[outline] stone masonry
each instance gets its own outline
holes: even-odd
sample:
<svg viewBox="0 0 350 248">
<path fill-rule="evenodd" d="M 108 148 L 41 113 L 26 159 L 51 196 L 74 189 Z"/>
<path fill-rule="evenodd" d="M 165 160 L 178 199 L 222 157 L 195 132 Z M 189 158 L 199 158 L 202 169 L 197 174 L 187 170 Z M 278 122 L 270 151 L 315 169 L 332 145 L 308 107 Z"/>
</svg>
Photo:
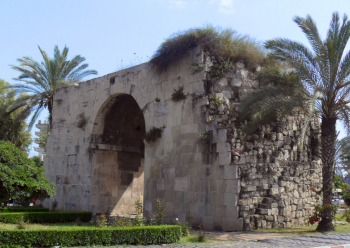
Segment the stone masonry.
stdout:
<svg viewBox="0 0 350 248">
<path fill-rule="evenodd" d="M 315 193 L 321 185 L 321 172 L 318 151 L 319 128 L 317 120 L 313 121 L 310 127 L 304 151 L 297 145 L 303 118 L 297 115 L 269 125 L 262 125 L 257 133 L 245 138 L 236 120 L 238 103 L 252 91 L 260 87 L 260 83 L 253 79 L 254 75 L 246 70 L 242 64 L 237 63 L 235 70 L 218 80 L 209 79 L 211 63 L 202 52 L 196 49 L 185 58 L 158 75 L 148 63 L 126 69 L 84 82 L 77 85 L 55 91 L 53 114 L 53 126 L 48 141 L 45 162 L 46 174 L 50 181 L 56 184 L 56 196 L 44 202 L 45 206 L 52 208 L 53 202 L 57 202 L 57 210 L 108 212 L 114 215 L 133 214 L 135 199 L 143 201 L 146 218 L 155 210 L 155 199 L 159 198 L 164 201 L 166 220 L 173 223 L 176 217 L 181 221 L 188 221 L 195 227 L 203 222 L 204 229 L 211 230 L 238 231 L 266 227 L 303 225 L 305 218 L 311 215 L 312 207 L 318 200 Z M 161 137 L 151 143 L 143 139 L 155 128 L 162 129 Z M 186 100 L 174 101 L 171 94 L 183 86 Z M 193 71 L 190 65 L 195 62 L 205 64 L 203 71 Z"/>
<path fill-rule="evenodd" d="M 207 113 L 207 122 L 215 122 L 215 128 L 210 129 L 214 134 L 218 130 L 227 133 L 227 139 L 225 144 L 216 144 L 221 152 L 224 146 L 231 149 L 231 166 L 237 166 L 240 190 L 237 204 L 239 208 L 239 217 L 243 218 L 243 230 L 250 230 L 260 228 L 285 227 L 304 225 L 314 211 L 314 205 L 321 204 L 321 198 L 316 192 L 320 191 L 322 183 L 322 174 L 320 154 L 320 125 L 319 120 L 315 118 L 310 124 L 305 140 L 303 150 L 299 142 L 300 131 L 304 123 L 304 116 L 296 114 L 290 117 L 268 125 L 261 125 L 256 133 L 246 137 L 240 128 L 240 124 L 236 121 L 239 114 L 238 109 L 239 102 L 246 97 L 249 97 L 249 93 L 264 86 L 254 79 L 254 75 L 244 68 L 243 63 L 237 63 L 235 69 L 224 78 L 213 82 L 212 94 L 210 99 L 210 103 Z"/>
</svg>

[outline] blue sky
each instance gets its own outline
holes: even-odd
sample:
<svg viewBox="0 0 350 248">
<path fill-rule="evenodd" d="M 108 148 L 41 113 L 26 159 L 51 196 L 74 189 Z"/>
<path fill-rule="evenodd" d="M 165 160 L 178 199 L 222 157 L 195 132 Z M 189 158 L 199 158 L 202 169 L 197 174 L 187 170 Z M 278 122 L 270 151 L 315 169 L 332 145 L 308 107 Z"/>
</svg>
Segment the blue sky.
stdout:
<svg viewBox="0 0 350 248">
<path fill-rule="evenodd" d="M 85 57 L 91 68 L 98 71 L 98 77 L 125 67 L 148 61 L 154 52 L 163 41 L 172 34 L 191 28 L 199 27 L 208 24 L 225 28 L 229 27 L 242 34 L 247 34 L 261 41 L 278 37 L 288 38 L 306 43 L 304 36 L 292 19 L 296 15 L 304 17 L 308 14 L 315 20 L 322 35 L 325 36 L 333 11 L 338 11 L 342 16 L 346 10 L 350 10 L 350 0 L 244 0 L 113 0 L 18 0 L 6 1 L 2 0 L 0 7 L 0 31 L 1 35 L 0 44 L 0 78 L 11 83 L 15 82 L 12 78 L 18 77 L 18 72 L 11 69 L 9 65 L 17 65 L 16 59 L 25 56 L 29 56 L 41 62 L 38 45 L 51 55 L 56 44 L 61 48 L 67 45 L 71 57 L 79 54 Z M 40 119 L 45 119 L 45 113 Z M 30 155 L 36 154 L 32 151 Z M 37 131 L 33 128 L 32 132 Z"/>
</svg>

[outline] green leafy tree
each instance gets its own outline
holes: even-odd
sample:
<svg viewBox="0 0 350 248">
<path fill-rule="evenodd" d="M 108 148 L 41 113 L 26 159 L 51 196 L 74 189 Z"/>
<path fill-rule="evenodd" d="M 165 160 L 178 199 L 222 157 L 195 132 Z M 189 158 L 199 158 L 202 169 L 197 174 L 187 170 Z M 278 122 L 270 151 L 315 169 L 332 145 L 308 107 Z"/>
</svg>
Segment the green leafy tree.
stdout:
<svg viewBox="0 0 350 248">
<path fill-rule="evenodd" d="M 36 166 L 41 167 L 43 166 L 43 162 L 39 156 L 34 156 L 30 159 L 35 163 Z"/>
<path fill-rule="evenodd" d="M 317 114 L 321 120 L 321 137 L 323 172 L 323 205 L 332 204 L 332 190 L 334 182 L 334 178 L 336 143 L 336 121 L 341 120 L 349 133 L 350 130 L 349 108 L 350 98 L 350 83 L 349 79 L 350 69 L 350 53 L 344 51 L 350 37 L 350 23 L 346 15 L 340 20 L 339 14 L 334 12 L 332 18 L 326 39 L 322 40 L 313 19 L 309 16 L 305 18 L 295 16 L 294 21 L 301 29 L 306 36 L 311 46 L 311 49 L 299 42 L 281 38 L 270 40 L 265 43 L 265 47 L 271 52 L 270 56 L 281 61 L 292 70 L 289 74 L 295 74 L 299 79 L 301 84 L 296 80 L 288 84 L 289 90 L 280 95 L 273 86 L 265 90 L 267 96 L 262 100 L 261 91 L 246 101 L 250 106 L 246 115 L 255 123 L 268 117 L 281 117 L 291 113 L 284 110 L 287 105 L 291 109 L 295 108 L 304 112 L 307 117 L 303 130 L 304 134 L 309 122 Z M 322 212 L 322 218 L 316 230 L 321 231 L 334 231 L 331 208 Z M 261 107 L 255 110 L 256 105 Z"/>
<path fill-rule="evenodd" d="M 347 189 L 349 185 L 346 183 L 344 181 L 341 175 L 339 175 L 335 174 L 334 177 L 334 187 L 338 189 L 341 189 L 343 193 L 344 192 L 347 190 Z"/>
<path fill-rule="evenodd" d="M 7 110 L 12 103 L 16 100 L 14 91 L 7 89 L 2 89 L 0 92 L 0 140 L 8 141 L 14 144 L 24 150 L 28 150 L 28 148 L 32 141 L 31 138 L 30 132 L 27 130 L 25 120 L 28 115 L 23 112 L 23 108 L 20 108 L 15 111 L 11 113 L 7 113 Z M 0 79 L 0 89 L 4 87 L 8 87 L 10 84 Z"/>
<path fill-rule="evenodd" d="M 337 157 L 337 168 L 338 170 L 346 173 L 348 177 L 349 174 L 350 176 L 350 137 L 346 137 L 344 138 L 338 142 L 338 147 L 339 153 Z"/>
<path fill-rule="evenodd" d="M 82 64 L 85 60 L 85 58 L 78 55 L 70 60 L 67 60 L 68 48 L 65 46 L 62 52 L 55 45 L 53 58 L 49 58 L 46 53 L 39 47 L 40 52 L 44 60 L 40 63 L 27 56 L 16 60 L 21 64 L 18 66 L 11 65 L 11 68 L 21 73 L 19 77 L 14 79 L 20 82 L 4 88 L 12 89 L 17 93 L 27 93 L 27 95 L 23 95 L 15 100 L 8 109 L 11 112 L 23 107 L 23 112 L 33 114 L 32 118 L 29 124 L 30 129 L 32 127 L 40 113 L 44 108 L 48 109 L 50 115 L 49 120 L 50 126 L 52 123 L 52 119 L 53 97 L 55 90 L 78 82 L 87 76 L 97 74 L 97 71 L 93 70 L 87 70 L 88 64 Z"/>
<path fill-rule="evenodd" d="M 14 145 L 9 142 L 0 141 L 0 203 L 6 203 L 11 198 L 16 199 L 22 202 L 31 202 L 31 200 L 36 199 L 42 200 L 53 196 L 55 192 L 53 185 L 46 179 L 43 173 L 46 169 L 36 166 L 34 162 L 26 156 L 26 154 Z"/>
</svg>

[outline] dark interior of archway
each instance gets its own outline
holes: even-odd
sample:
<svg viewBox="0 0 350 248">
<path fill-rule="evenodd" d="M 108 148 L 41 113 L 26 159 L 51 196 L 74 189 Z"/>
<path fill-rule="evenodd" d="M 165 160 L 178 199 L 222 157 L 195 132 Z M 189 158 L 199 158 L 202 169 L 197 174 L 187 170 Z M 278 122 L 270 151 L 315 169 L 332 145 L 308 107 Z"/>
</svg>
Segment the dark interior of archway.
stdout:
<svg viewBox="0 0 350 248">
<path fill-rule="evenodd" d="M 102 137 L 102 144 L 110 144 L 122 147 L 123 152 L 118 152 L 119 171 L 137 171 L 143 157 L 144 147 L 143 141 L 145 134 L 145 123 L 143 114 L 137 103 L 132 96 L 124 94 L 115 97 L 112 104 L 109 108 L 105 115 L 104 126 Z"/>
</svg>

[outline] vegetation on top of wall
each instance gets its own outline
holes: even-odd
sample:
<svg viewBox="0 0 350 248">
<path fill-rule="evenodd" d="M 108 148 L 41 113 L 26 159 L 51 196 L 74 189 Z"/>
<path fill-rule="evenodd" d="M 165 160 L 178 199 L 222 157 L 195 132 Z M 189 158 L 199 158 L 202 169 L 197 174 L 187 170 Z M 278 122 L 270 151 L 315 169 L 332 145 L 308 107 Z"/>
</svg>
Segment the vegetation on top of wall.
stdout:
<svg viewBox="0 0 350 248">
<path fill-rule="evenodd" d="M 265 50 L 258 42 L 246 35 L 240 35 L 235 31 L 231 29 L 222 29 L 209 25 L 202 28 L 190 29 L 183 32 L 176 33 L 162 43 L 153 56 L 150 62 L 159 73 L 166 70 L 170 64 L 175 63 L 189 53 L 191 49 L 198 47 L 212 59 L 213 63 L 214 74 L 213 77 L 221 77 L 218 75 L 230 69 L 235 62 L 242 61 L 248 69 L 252 69 L 258 66 L 266 63 Z"/>
</svg>

